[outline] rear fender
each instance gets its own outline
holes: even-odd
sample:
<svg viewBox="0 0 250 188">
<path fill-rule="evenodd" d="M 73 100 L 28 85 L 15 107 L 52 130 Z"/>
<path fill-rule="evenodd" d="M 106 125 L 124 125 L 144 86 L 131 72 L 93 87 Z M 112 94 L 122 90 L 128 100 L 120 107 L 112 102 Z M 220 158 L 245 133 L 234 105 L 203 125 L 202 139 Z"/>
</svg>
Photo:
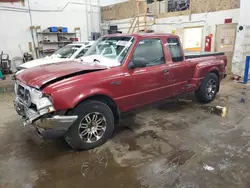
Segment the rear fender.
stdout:
<svg viewBox="0 0 250 188">
<path fill-rule="evenodd" d="M 204 78 L 208 73 L 213 72 L 218 76 L 219 79 L 219 70 L 218 66 L 214 65 L 214 61 L 207 61 L 209 62 L 205 62 L 197 64 L 196 69 L 194 73 L 193 79 L 191 80 L 191 84 L 197 85 L 196 86 L 196 90 L 199 89 L 200 86 Z M 219 88 L 218 89 L 219 91 Z"/>
<path fill-rule="evenodd" d="M 199 63 L 196 65 L 196 69 L 193 77 L 196 78 L 201 78 L 203 79 L 209 72 L 213 72 L 214 71 L 219 73 L 219 71 L 220 71 L 218 67 L 220 66 L 220 61 L 210 60 L 211 61 L 207 61 Z"/>
</svg>

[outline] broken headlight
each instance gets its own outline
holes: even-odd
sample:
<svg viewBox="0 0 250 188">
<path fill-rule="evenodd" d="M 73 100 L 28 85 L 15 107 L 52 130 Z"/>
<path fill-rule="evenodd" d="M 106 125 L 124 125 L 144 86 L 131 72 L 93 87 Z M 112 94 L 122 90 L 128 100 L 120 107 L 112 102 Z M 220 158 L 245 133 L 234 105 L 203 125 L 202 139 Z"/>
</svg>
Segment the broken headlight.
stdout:
<svg viewBox="0 0 250 188">
<path fill-rule="evenodd" d="M 32 88 L 30 92 L 31 97 L 32 101 L 32 103 L 36 105 L 37 110 L 41 113 L 42 111 L 42 114 L 54 111 L 54 108 L 49 96 L 47 96 L 40 91 L 36 89 Z"/>
<path fill-rule="evenodd" d="M 46 97 L 44 97 L 40 98 L 38 101 L 37 99 L 36 106 L 38 110 L 39 110 L 52 106 L 52 104 L 50 100 Z"/>
</svg>

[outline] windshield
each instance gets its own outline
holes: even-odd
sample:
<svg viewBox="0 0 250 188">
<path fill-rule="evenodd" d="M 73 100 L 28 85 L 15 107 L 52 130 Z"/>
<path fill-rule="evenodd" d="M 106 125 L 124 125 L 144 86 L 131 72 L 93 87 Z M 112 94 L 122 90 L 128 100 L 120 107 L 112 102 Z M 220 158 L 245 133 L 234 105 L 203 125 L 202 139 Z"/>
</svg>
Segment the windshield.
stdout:
<svg viewBox="0 0 250 188">
<path fill-rule="evenodd" d="M 109 36 L 107 37 L 103 37 L 101 38 L 91 46 L 91 47 L 86 53 L 84 56 L 86 57 L 87 56 L 103 57 L 106 59 L 114 60 L 118 62 L 120 64 L 122 64 L 123 61 L 132 45 L 134 38 L 132 37 Z M 101 61 L 101 59 L 98 59 L 96 60 Z"/>
<path fill-rule="evenodd" d="M 56 56 L 60 58 L 69 58 L 82 46 L 76 45 L 66 45 L 68 46 L 63 46 L 65 47 L 61 48 L 52 54 L 52 56 Z"/>
</svg>

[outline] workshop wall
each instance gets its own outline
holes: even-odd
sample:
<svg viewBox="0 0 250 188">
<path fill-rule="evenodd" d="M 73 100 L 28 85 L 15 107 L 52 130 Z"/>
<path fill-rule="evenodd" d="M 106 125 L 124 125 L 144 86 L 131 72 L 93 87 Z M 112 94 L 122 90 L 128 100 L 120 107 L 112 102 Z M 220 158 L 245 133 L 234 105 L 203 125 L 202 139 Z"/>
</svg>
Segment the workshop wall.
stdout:
<svg viewBox="0 0 250 188">
<path fill-rule="evenodd" d="M 73 32 L 74 27 L 81 27 L 81 40 L 88 40 L 87 31 L 87 27 L 90 33 L 92 31 L 99 32 L 100 30 L 99 25 L 100 21 L 100 17 L 99 10 L 97 7 L 88 8 L 88 17 L 89 23 L 87 26 L 86 11 L 86 6 L 82 4 L 85 1 L 79 0 L 70 1 L 68 0 L 56 0 L 58 1 L 46 0 L 41 1 L 39 0 L 30 0 L 30 6 L 32 11 L 31 12 L 32 17 L 33 25 L 40 26 L 43 30 L 50 26 L 64 26 L 68 27 L 69 31 Z M 30 21 L 28 9 L 27 0 L 24 7 L 21 3 L 0 3 L 0 22 L 2 25 L 0 31 L 0 51 L 10 54 L 11 58 L 18 56 L 23 56 L 19 47 L 19 44 L 24 52 L 28 51 L 28 42 L 32 42 L 32 40 L 29 28 L 30 26 Z M 93 5 L 97 5 L 98 0 L 86 0 Z"/>
<path fill-rule="evenodd" d="M 205 42 L 205 36 L 212 33 L 214 37 L 215 35 L 216 29 L 216 24 L 224 24 L 224 20 L 227 18 L 232 18 L 234 24 L 239 22 L 240 9 L 230 9 L 232 10 L 227 10 L 207 13 L 193 14 L 192 13 L 191 20 L 190 22 L 189 20 L 189 16 L 177 16 L 164 18 L 160 18 L 156 20 L 156 23 L 151 29 L 158 33 L 170 33 L 175 32 L 179 35 L 182 40 L 183 36 L 183 28 L 188 27 L 204 26 L 203 35 L 204 40 Z M 130 25 L 130 19 L 122 19 L 124 20 L 120 20 L 106 21 L 102 27 L 107 29 L 109 25 L 118 25 L 118 29 L 124 33 L 127 33 Z M 215 37 L 212 39 L 212 51 L 216 50 L 215 49 Z M 203 43 L 202 49 L 204 49 L 204 45 L 204 41 Z"/>
<path fill-rule="evenodd" d="M 204 28 L 203 31 L 203 38 L 204 40 L 202 44 L 202 49 L 206 48 L 205 47 L 205 36 L 211 34 L 214 36 L 212 40 L 212 49 L 210 50 L 214 51 L 215 49 L 215 41 L 216 29 L 216 25 L 220 24 L 224 24 L 224 20 L 228 18 L 232 18 L 233 22 L 234 23 L 238 23 L 239 19 L 239 15 L 240 9 L 232 9 L 230 10 L 226 10 L 207 13 L 193 14 L 192 13 L 191 20 L 190 22 L 189 20 L 189 16 L 184 16 L 174 17 L 164 18 L 158 19 L 155 28 L 154 28 L 156 32 L 159 32 L 170 33 L 174 31 L 179 35 L 182 40 L 183 38 L 183 32 L 183 28 L 190 27 L 196 27 L 201 26 Z"/>
<path fill-rule="evenodd" d="M 102 14 L 102 16 L 103 20 L 107 21 L 108 20 L 117 20 L 121 19 L 132 18 L 136 13 L 137 9 L 137 5 L 135 0 L 131 0 L 126 2 L 118 3 L 113 5 L 105 6 L 101 8 Z M 140 10 L 140 13 L 143 13 L 144 7 L 144 5 L 141 1 L 139 6 Z"/>
<path fill-rule="evenodd" d="M 128 1 L 129 0 L 100 0 L 101 7 L 102 6 L 109 6 L 107 5 L 115 4 Z"/>
<path fill-rule="evenodd" d="M 246 56 L 250 56 L 250 22 L 249 17 L 250 19 L 250 13 L 249 9 L 250 5 L 250 1 L 248 0 L 241 0 L 241 7 L 238 25 L 238 29 L 237 31 L 235 47 L 234 54 L 232 62 L 233 66 L 232 72 L 235 74 L 242 76 L 243 76 L 245 67 Z"/>
<path fill-rule="evenodd" d="M 215 12 L 216 11 L 235 9 L 240 7 L 240 0 L 191 0 L 191 10 L 192 14 L 195 13 Z M 129 18 L 133 17 L 133 16 L 136 12 L 135 0 L 130 0 L 130 1 L 122 3 L 118 3 L 113 5 L 102 7 L 102 12 L 103 20 L 112 20 L 116 19 L 116 20 Z M 157 3 L 155 7 L 153 3 L 149 5 L 150 8 L 159 18 L 176 16 L 189 15 L 190 11 L 167 12 L 166 13 L 167 8 L 163 6 L 167 6 L 167 1 L 162 1 Z"/>
</svg>

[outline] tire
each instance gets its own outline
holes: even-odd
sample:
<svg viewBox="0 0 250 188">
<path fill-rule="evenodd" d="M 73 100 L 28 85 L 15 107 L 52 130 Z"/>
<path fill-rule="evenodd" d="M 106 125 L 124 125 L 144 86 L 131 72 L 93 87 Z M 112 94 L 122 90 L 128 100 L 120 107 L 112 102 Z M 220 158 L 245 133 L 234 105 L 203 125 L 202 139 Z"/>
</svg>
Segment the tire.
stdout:
<svg viewBox="0 0 250 188">
<path fill-rule="evenodd" d="M 200 86 L 200 87 L 195 93 L 196 98 L 199 102 L 204 103 L 208 103 L 214 100 L 215 97 L 218 91 L 219 85 L 219 80 L 217 75 L 213 73 L 209 73 L 204 79 Z M 212 85 L 211 87 L 208 85 Z"/>
<path fill-rule="evenodd" d="M 78 118 L 70 128 L 66 134 L 65 137 L 66 142 L 75 150 L 86 150 L 94 148 L 99 146 L 105 143 L 112 135 L 114 128 L 114 117 L 113 113 L 108 105 L 102 102 L 93 100 L 90 100 L 82 103 L 73 110 L 73 114 L 78 115 Z M 100 122 L 101 118 L 103 123 L 97 124 L 98 120 Z M 91 138 L 90 138 L 89 134 L 92 134 Z M 104 129 L 105 125 L 106 124 L 105 131 Z M 92 128 L 94 133 L 89 133 L 93 131 Z M 87 123 L 91 121 L 91 123 Z"/>
</svg>

